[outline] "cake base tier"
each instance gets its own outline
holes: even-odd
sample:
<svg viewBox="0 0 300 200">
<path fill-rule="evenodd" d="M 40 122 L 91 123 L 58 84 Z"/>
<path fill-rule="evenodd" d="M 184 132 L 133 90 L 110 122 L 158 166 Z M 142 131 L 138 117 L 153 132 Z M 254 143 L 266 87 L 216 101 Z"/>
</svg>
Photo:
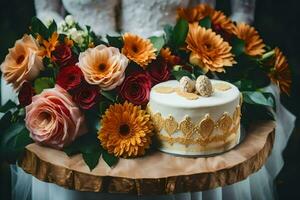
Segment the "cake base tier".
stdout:
<svg viewBox="0 0 300 200">
<path fill-rule="evenodd" d="M 42 181 L 54 183 L 63 187 L 80 191 L 86 191 L 116 193 L 122 193 L 142 195 L 167 194 L 201 191 L 232 184 L 244 179 L 261 168 L 271 152 L 275 136 L 275 124 L 271 121 L 266 121 L 262 122 L 257 122 L 250 127 L 244 140 L 238 145 L 229 151 L 224 153 L 209 157 L 190 158 L 186 157 L 180 157 L 163 153 L 158 151 L 143 157 L 134 159 L 121 159 L 115 167 L 111 168 L 101 159 L 97 167 L 91 171 L 84 162 L 81 155 L 76 155 L 69 158 L 64 152 L 40 146 L 36 144 L 31 144 L 27 146 L 24 154 L 19 163 L 24 170 Z"/>
</svg>

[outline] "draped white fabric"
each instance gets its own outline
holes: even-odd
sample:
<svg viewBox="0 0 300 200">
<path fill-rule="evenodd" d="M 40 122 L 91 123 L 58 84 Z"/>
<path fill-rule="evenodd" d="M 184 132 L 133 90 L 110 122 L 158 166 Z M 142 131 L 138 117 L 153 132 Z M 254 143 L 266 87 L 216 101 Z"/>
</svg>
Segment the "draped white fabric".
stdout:
<svg viewBox="0 0 300 200">
<path fill-rule="evenodd" d="M 201 192 L 184 193 L 173 195 L 147 196 L 140 196 L 116 194 L 110 194 L 86 192 L 80 192 L 66 189 L 53 184 L 40 181 L 30 175 L 26 174 L 22 169 L 14 165 L 11 166 L 13 199 L 18 200 L 42 200 L 81 200 L 79 199 L 92 200 L 96 199 L 105 200 L 133 200 L 135 199 L 150 200 L 154 199 L 159 200 L 241 200 L 239 199 L 248 200 L 252 199 L 259 200 L 265 200 L 274 199 L 273 182 L 276 177 L 283 166 L 284 162 L 282 157 L 282 153 L 285 147 L 294 127 L 295 118 L 280 102 L 279 90 L 274 84 L 264 88 L 265 91 L 273 93 L 275 97 L 277 110 L 276 117 L 276 133 L 274 147 L 271 154 L 266 163 L 259 171 L 253 174 L 243 181 L 224 187 Z"/>
</svg>

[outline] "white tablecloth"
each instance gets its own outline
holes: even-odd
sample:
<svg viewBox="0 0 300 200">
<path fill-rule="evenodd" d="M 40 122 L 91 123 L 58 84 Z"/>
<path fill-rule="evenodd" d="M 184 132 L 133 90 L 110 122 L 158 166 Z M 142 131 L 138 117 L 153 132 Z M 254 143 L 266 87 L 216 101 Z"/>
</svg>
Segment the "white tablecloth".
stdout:
<svg viewBox="0 0 300 200">
<path fill-rule="evenodd" d="M 271 85 L 263 89 L 274 94 L 276 98 L 277 113 L 276 114 L 276 133 L 274 147 L 271 154 L 266 163 L 257 173 L 253 174 L 243 181 L 225 187 L 221 187 L 211 190 L 200 192 L 176 194 L 177 195 L 149 196 L 139 196 L 116 194 L 109 194 L 85 192 L 81 192 L 65 189 L 54 184 L 45 183 L 38 180 L 30 175 L 26 174 L 22 169 L 14 165 L 11 166 L 12 180 L 12 187 L 13 199 L 18 200 L 82 200 L 80 199 L 89 200 L 121 200 L 119 199 L 126 200 L 141 199 L 146 200 L 150 199 L 161 200 L 212 200 L 246 200 L 250 199 L 261 200 L 265 200 L 274 199 L 274 188 L 273 181 L 283 167 L 284 162 L 282 157 L 282 153 L 286 145 L 294 127 L 295 117 L 280 104 L 278 87 Z"/>
</svg>

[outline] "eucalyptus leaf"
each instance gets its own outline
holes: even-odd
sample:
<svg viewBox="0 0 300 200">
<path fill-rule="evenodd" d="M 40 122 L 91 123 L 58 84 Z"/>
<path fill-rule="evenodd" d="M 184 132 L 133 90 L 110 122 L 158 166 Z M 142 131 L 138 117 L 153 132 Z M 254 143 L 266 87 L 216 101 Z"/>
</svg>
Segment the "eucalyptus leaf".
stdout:
<svg viewBox="0 0 300 200">
<path fill-rule="evenodd" d="M 189 27 L 188 23 L 187 21 L 183 19 L 179 19 L 176 24 L 173 31 L 171 38 L 171 42 L 175 47 L 179 47 L 183 45 L 184 44 L 188 33 Z"/>
<path fill-rule="evenodd" d="M 149 38 L 151 42 L 156 50 L 157 53 L 159 53 L 161 49 L 165 44 L 165 40 L 163 36 L 157 37 L 158 36 L 154 36 Z"/>
<path fill-rule="evenodd" d="M 0 113 L 4 113 L 10 110 L 11 109 L 12 109 L 17 107 L 16 103 L 10 100 L 8 100 L 4 105 L 0 106 Z"/>
<path fill-rule="evenodd" d="M 107 151 L 103 150 L 102 155 L 103 160 L 111 167 L 113 166 L 118 162 L 119 158 L 114 156 L 114 155 L 108 153 Z"/>
<path fill-rule="evenodd" d="M 207 28 L 205 29 L 210 29 L 211 27 L 211 20 L 210 16 L 208 16 L 199 21 L 199 25 L 202 27 Z"/>
<path fill-rule="evenodd" d="M 36 79 L 34 82 L 34 87 L 35 91 L 37 94 L 41 93 L 44 89 L 51 88 L 53 88 L 55 84 L 53 79 L 49 77 L 43 77 Z"/>
<path fill-rule="evenodd" d="M 273 107 L 274 106 L 274 102 L 269 99 L 271 98 L 266 98 L 263 94 L 262 92 L 254 91 L 244 91 L 246 92 L 242 92 L 244 102 L 245 102 L 249 104 L 255 104 L 260 105 Z"/>
</svg>

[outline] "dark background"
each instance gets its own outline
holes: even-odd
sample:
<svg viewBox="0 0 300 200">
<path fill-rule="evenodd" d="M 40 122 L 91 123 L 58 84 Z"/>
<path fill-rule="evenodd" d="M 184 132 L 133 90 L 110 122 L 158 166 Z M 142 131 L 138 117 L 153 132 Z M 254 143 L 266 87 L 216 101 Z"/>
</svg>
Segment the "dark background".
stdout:
<svg viewBox="0 0 300 200">
<path fill-rule="evenodd" d="M 280 47 L 287 57 L 293 72 L 293 82 L 291 96 L 282 96 L 282 101 L 287 108 L 296 115 L 300 116 L 300 96 L 299 94 L 300 84 L 300 21 L 299 17 L 300 11 L 300 1 L 294 0 L 256 0 L 256 9 L 254 25 L 266 43 L 271 45 Z M 7 53 L 7 49 L 13 46 L 16 39 L 19 39 L 28 29 L 31 17 L 35 15 L 33 0 L 0 0 L 0 64 Z M 275 182 L 277 192 L 276 196 L 280 199 L 300 199 L 299 185 L 300 177 L 300 123 L 297 119 L 296 127 L 290 139 L 287 147 L 284 153 L 285 165 Z M 10 199 L 10 176 L 7 163 L 0 163 L 0 199 Z M 223 10 L 226 14 L 230 14 L 230 0 L 217 0 L 217 9 Z"/>
</svg>

